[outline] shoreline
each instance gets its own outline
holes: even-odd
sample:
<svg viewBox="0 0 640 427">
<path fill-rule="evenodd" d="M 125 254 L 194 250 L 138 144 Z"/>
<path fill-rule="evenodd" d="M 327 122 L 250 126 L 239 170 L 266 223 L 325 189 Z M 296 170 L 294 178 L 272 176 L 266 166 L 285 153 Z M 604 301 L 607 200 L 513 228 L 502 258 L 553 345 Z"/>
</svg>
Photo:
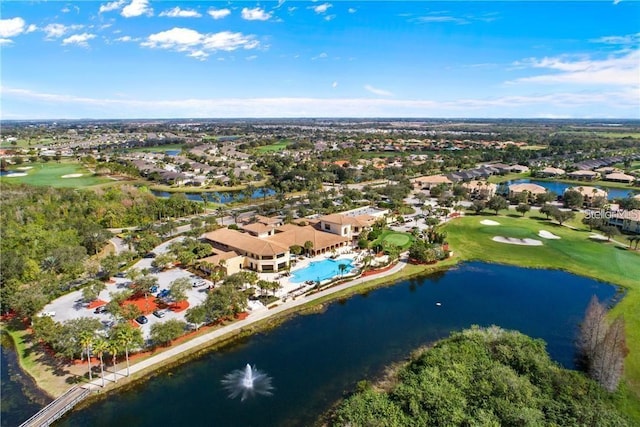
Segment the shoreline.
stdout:
<svg viewBox="0 0 640 427">
<path fill-rule="evenodd" d="M 90 388 L 94 392 L 87 397 L 79 407 L 88 405 L 108 394 L 128 388 L 146 380 L 151 376 L 187 362 L 200 355 L 260 332 L 274 328 L 296 315 L 302 315 L 321 312 L 326 304 L 379 288 L 389 286 L 412 277 L 427 275 L 443 271 L 463 261 L 459 259 L 446 260 L 436 265 L 414 265 L 401 258 L 391 270 L 381 272 L 377 274 L 342 283 L 306 297 L 282 303 L 267 311 L 259 313 L 256 317 L 249 317 L 188 339 L 173 346 L 163 348 L 160 352 L 145 357 L 130 365 L 130 376 L 126 377 L 125 360 L 120 360 L 117 365 L 118 383 L 113 383 L 113 371 L 108 363 L 105 364 L 105 388 L 101 387 L 101 377 L 96 375 L 91 383 L 85 378 L 78 384 Z M 50 397 L 55 398 L 64 392 L 55 387 L 48 387 L 39 382 L 25 365 L 18 348 L 19 331 L 10 330 L 5 322 L 1 327 L 12 340 L 17 356 L 17 364 L 21 371 L 33 381 L 41 392 Z"/>
<path fill-rule="evenodd" d="M 258 316 L 241 320 L 191 338 L 172 347 L 163 348 L 162 352 L 145 358 L 131 366 L 131 376 L 125 377 L 124 359 L 118 363 L 118 384 L 113 384 L 113 371 L 106 365 L 107 373 L 105 377 L 106 388 L 100 387 L 101 380 L 99 376 L 90 384 L 94 392 L 77 407 L 85 407 L 113 393 L 131 388 L 153 376 L 170 370 L 179 365 L 186 363 L 203 354 L 246 338 L 254 334 L 275 328 L 294 316 L 321 312 L 327 304 L 359 294 L 365 294 L 374 289 L 390 286 L 413 277 L 422 277 L 448 270 L 463 262 L 477 261 L 528 268 L 558 270 L 590 278 L 616 286 L 618 290 L 615 301 L 618 310 L 623 303 L 629 303 L 629 295 L 634 293 L 634 286 L 621 281 L 607 280 L 593 275 L 591 271 L 574 265 L 562 268 L 540 265 L 528 265 L 517 260 L 513 262 L 498 261 L 466 256 L 457 253 L 450 258 L 436 264 L 428 265 L 409 264 L 406 259 L 402 259 L 389 271 L 339 284 L 307 297 L 281 303 L 275 308 L 262 313 Z M 18 359 L 21 370 L 31 376 L 29 372 L 23 367 L 21 358 Z M 49 391 L 38 385 L 46 394 L 50 395 Z M 86 386 L 91 383 L 85 380 L 81 383 Z"/>
</svg>

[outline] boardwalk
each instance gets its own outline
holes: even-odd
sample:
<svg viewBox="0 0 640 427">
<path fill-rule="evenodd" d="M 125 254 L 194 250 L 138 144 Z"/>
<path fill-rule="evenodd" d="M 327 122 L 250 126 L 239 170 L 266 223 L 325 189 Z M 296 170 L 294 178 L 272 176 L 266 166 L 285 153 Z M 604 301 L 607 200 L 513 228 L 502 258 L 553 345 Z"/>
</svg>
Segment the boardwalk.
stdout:
<svg viewBox="0 0 640 427">
<path fill-rule="evenodd" d="M 29 419 L 20 425 L 20 427 L 37 427 L 48 426 L 61 417 L 83 399 L 91 392 L 89 388 L 81 387 L 76 386 L 70 389 L 52 402 Z"/>
</svg>

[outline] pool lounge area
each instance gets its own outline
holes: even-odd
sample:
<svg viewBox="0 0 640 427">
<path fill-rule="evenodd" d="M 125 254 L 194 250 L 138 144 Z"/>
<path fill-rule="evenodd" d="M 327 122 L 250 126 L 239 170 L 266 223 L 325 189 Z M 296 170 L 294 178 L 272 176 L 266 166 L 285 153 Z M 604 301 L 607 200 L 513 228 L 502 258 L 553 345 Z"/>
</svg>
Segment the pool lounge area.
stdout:
<svg viewBox="0 0 640 427">
<path fill-rule="evenodd" d="M 327 259 L 310 262 L 307 266 L 291 272 L 291 276 L 288 280 L 292 283 L 303 283 L 308 281 L 321 282 L 343 274 L 348 274 L 355 268 L 353 260 L 349 258 L 335 259 Z M 340 270 L 340 265 L 342 264 L 346 265 L 346 269 L 342 272 Z"/>
</svg>

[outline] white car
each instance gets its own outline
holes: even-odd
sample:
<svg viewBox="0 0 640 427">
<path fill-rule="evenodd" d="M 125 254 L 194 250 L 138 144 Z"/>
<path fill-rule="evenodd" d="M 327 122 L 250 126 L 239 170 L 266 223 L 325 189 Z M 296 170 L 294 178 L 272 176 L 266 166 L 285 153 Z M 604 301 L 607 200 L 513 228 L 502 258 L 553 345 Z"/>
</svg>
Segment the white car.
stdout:
<svg viewBox="0 0 640 427">
<path fill-rule="evenodd" d="M 55 317 L 56 313 L 55 311 L 43 311 L 37 316 L 42 317 Z"/>
</svg>

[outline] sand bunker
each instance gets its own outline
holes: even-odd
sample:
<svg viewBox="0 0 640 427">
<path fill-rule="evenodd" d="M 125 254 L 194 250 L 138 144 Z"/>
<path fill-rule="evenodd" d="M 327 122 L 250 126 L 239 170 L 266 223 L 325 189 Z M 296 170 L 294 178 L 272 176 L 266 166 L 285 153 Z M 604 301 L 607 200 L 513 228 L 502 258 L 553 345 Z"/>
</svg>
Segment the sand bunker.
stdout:
<svg viewBox="0 0 640 427">
<path fill-rule="evenodd" d="M 504 243 L 517 245 L 536 246 L 541 246 L 543 245 L 542 241 L 534 239 L 530 239 L 526 238 L 525 239 L 515 238 L 500 236 L 494 236 L 492 240 L 500 243 Z"/>
<path fill-rule="evenodd" d="M 589 236 L 590 239 L 597 240 L 604 240 L 602 241 L 610 240 L 605 236 L 600 234 L 594 233 Z"/>
<path fill-rule="evenodd" d="M 75 178 L 80 177 L 84 174 L 80 174 L 79 173 L 75 174 L 69 174 L 61 176 L 61 178 Z"/>
<path fill-rule="evenodd" d="M 540 230 L 538 234 L 541 237 L 547 239 L 559 239 L 562 238 L 552 233 L 545 230 Z"/>
<path fill-rule="evenodd" d="M 11 174 L 4 175 L 4 177 L 11 178 L 16 177 L 20 177 L 27 176 L 27 174 L 25 173 L 9 173 Z"/>
<path fill-rule="evenodd" d="M 24 167 L 19 167 L 15 169 L 22 170 L 29 170 L 33 168 L 32 166 L 22 166 Z"/>
<path fill-rule="evenodd" d="M 500 223 L 492 220 L 482 220 L 480 223 L 484 225 L 492 226 L 496 226 L 501 224 Z"/>
</svg>

